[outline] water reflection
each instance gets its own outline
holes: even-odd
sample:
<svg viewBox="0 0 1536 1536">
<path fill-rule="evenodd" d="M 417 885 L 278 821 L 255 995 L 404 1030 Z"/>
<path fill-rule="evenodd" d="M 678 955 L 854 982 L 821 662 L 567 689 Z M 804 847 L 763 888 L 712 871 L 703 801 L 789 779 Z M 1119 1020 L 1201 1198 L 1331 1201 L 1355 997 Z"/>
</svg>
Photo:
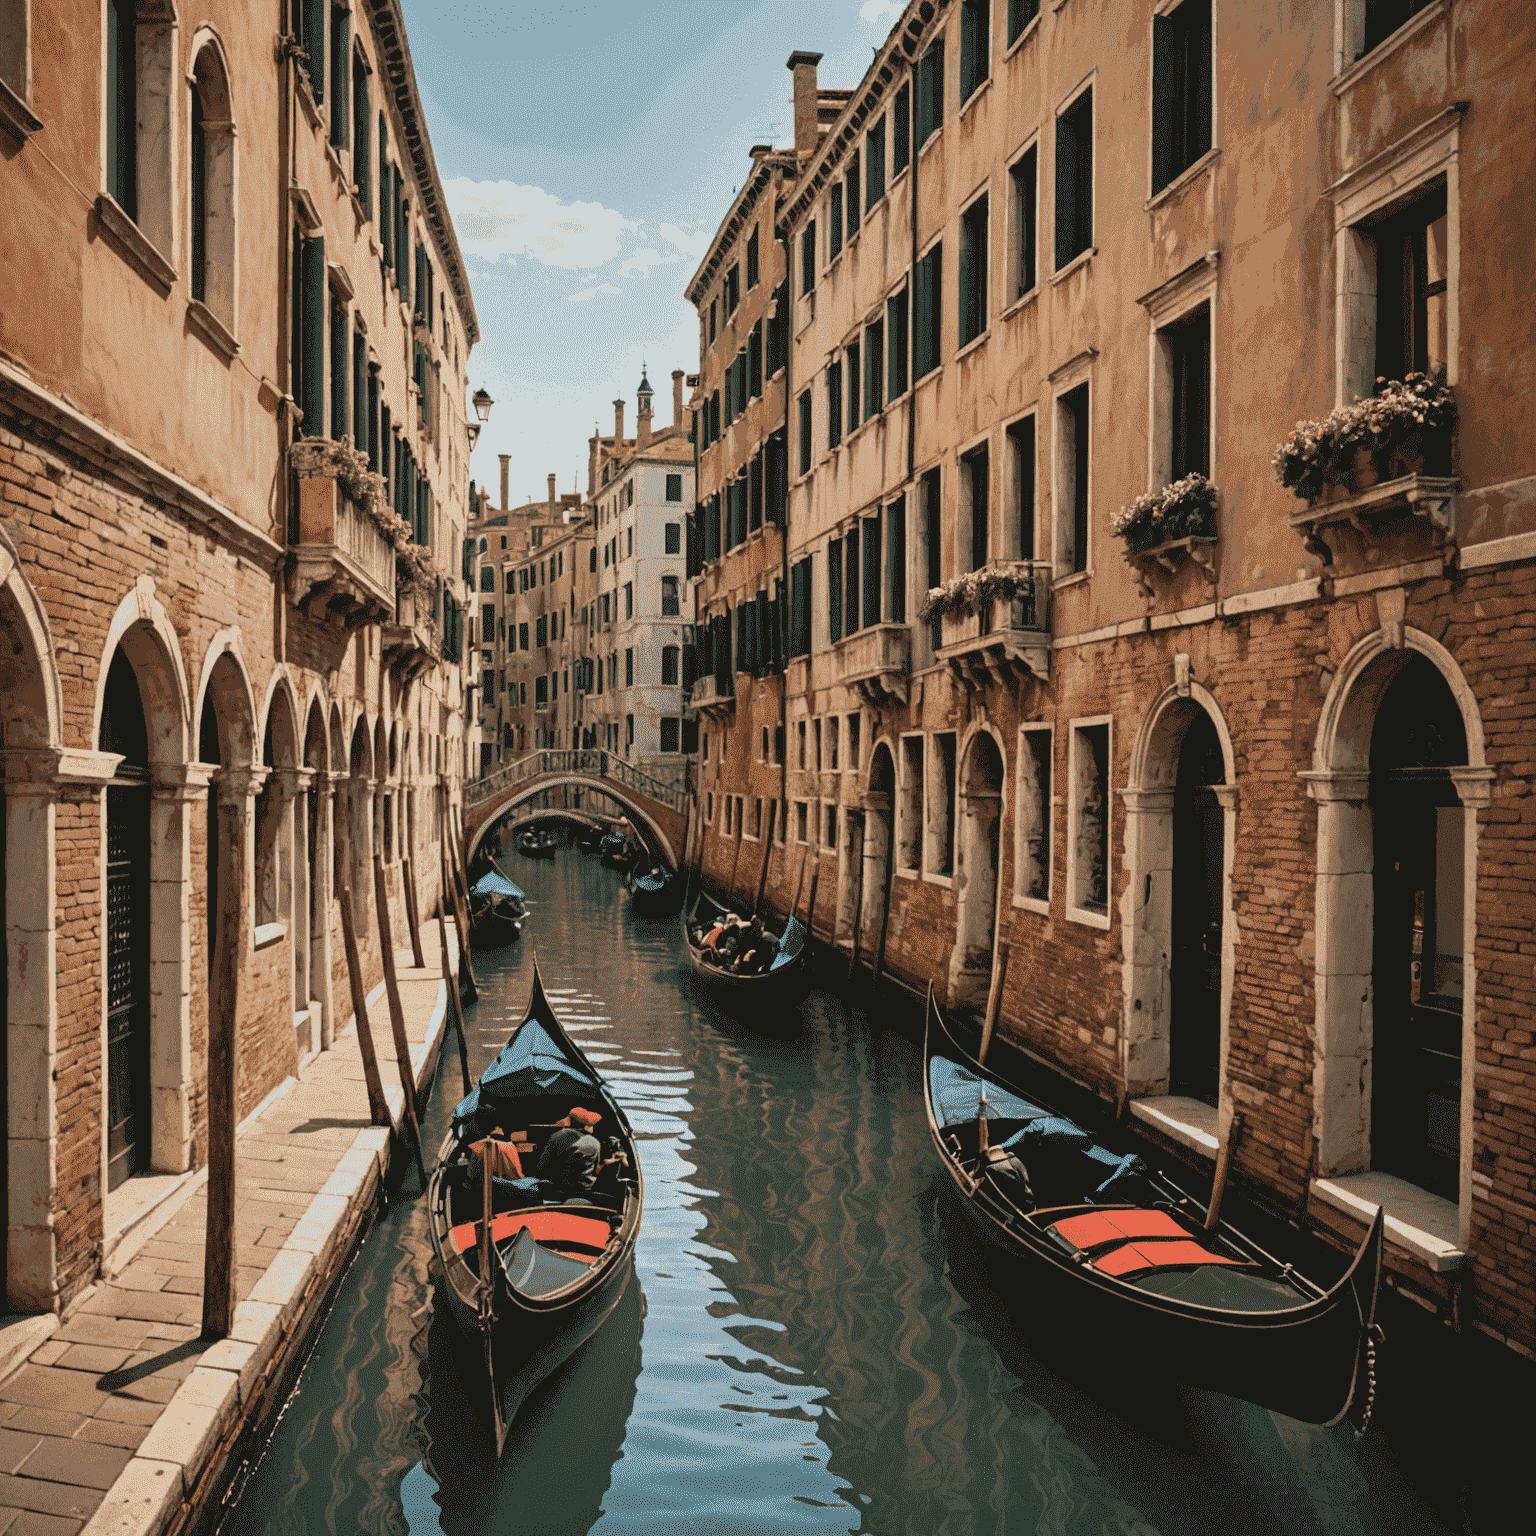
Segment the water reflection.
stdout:
<svg viewBox="0 0 1536 1536">
<path fill-rule="evenodd" d="M 703 1007 L 687 982 L 674 920 L 634 918 L 597 862 L 566 851 L 550 862 L 517 864 L 532 914 L 522 945 L 477 961 L 484 997 L 471 1014 L 471 1061 L 478 1072 L 522 1017 L 535 952 L 555 1008 L 622 1100 L 640 1143 L 647 1197 L 634 1280 L 610 1322 L 526 1406 L 500 1468 L 491 1467 L 473 1391 L 484 1384 L 474 1362 L 460 1362 L 430 1304 L 424 1221 L 412 1184 L 364 1246 L 295 1399 L 230 1526 L 241 1532 L 329 1529 L 403 1532 L 716 1533 L 1136 1533 L 1417 1533 L 1444 1529 L 1417 1503 L 1378 1432 L 1364 1445 L 1227 1400 L 1142 1378 L 1131 1361 L 1094 1362 L 1029 1307 L 1014 1278 L 975 1245 L 933 1162 L 921 1109 L 918 1021 L 872 1020 L 828 994 L 814 991 L 796 1028 L 768 1036 Z M 440 1136 L 459 1084 L 452 1077 L 428 1108 L 427 1136 Z"/>
</svg>

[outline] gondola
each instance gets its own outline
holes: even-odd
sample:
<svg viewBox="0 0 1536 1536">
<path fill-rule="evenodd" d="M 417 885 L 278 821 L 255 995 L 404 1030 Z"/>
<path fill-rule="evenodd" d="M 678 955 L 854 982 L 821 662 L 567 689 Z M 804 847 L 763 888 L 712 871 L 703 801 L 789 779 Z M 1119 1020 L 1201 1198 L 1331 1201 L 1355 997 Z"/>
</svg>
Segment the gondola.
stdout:
<svg viewBox="0 0 1536 1536">
<path fill-rule="evenodd" d="M 526 912 L 523 891 L 493 867 L 470 887 L 470 943 L 477 948 L 504 947 L 520 937 Z"/>
<path fill-rule="evenodd" d="M 810 987 L 805 927 L 793 916 L 787 919 L 774 960 L 767 972 L 740 974 L 706 962 L 693 934 L 696 929 L 712 927 L 717 920 L 729 915 L 730 909 L 718 904 L 701 892 L 690 909 L 682 914 L 682 931 L 691 969 L 697 982 L 723 1005 L 737 1013 L 765 1019 L 773 1013 L 798 1008 Z"/>
<path fill-rule="evenodd" d="M 537 859 L 553 858 L 556 851 L 556 845 L 552 836 L 548 832 L 535 829 L 525 829 L 517 834 L 514 840 L 514 845 L 518 852 L 526 857 Z"/>
<path fill-rule="evenodd" d="M 634 854 L 629 839 L 623 833 L 611 832 L 604 837 L 599 845 L 602 865 L 607 868 L 619 870 L 627 870 L 633 861 Z"/>
<path fill-rule="evenodd" d="M 1325 1288 L 1268 1253 L 1225 1220 L 1205 1231 L 1206 1208 L 1134 1154 L 1120 1156 L 1096 1144 L 1091 1136 L 978 1064 L 955 1042 L 930 993 L 926 1031 L 924 1089 L 929 1130 L 944 1171 L 985 1243 L 1018 1263 L 1020 1311 L 1057 1335 L 1080 1337 L 1142 1377 L 1160 1376 L 1225 1393 L 1310 1423 L 1335 1424 L 1352 1409 L 1367 1413 L 1374 1390 L 1374 1312 L 1382 1262 L 1383 1218 L 1380 1209 L 1344 1276 Z"/>
<path fill-rule="evenodd" d="M 637 874 L 634 865 L 625 874 L 625 886 L 629 893 L 631 909 L 636 915 L 647 916 L 664 915 L 676 910 L 681 901 L 683 893 L 683 881 L 681 875 L 661 865 L 655 865 Z"/>
<path fill-rule="evenodd" d="M 643 1181 L 632 1131 L 623 1110 L 578 1046 L 566 1035 L 549 1003 L 536 964 L 525 1018 L 467 1097 L 457 1105 L 428 1188 L 429 1229 L 441 1280 L 439 1290 L 457 1327 L 483 1354 L 497 1455 L 504 1446 L 509 1426 L 526 1396 L 596 1331 L 616 1305 L 631 1275 L 643 1204 Z M 598 1133 L 606 1159 L 617 1154 L 621 1161 L 604 1169 L 589 1200 L 511 1208 L 525 1192 L 497 1187 L 487 1199 L 483 1181 L 472 1178 L 473 1142 L 497 1126 L 528 1147 L 524 1165 L 531 1170 L 545 1141 L 573 1106 L 601 1115 Z"/>
</svg>

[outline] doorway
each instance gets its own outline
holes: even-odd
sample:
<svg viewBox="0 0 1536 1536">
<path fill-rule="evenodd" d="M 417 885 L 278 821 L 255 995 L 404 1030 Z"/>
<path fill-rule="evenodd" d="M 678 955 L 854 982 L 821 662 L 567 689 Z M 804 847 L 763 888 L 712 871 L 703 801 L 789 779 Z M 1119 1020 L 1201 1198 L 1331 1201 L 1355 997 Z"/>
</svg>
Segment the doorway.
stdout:
<svg viewBox="0 0 1536 1536">
<path fill-rule="evenodd" d="M 1220 739 L 1208 713 L 1194 710 L 1180 746 L 1173 803 L 1173 857 L 1170 950 L 1170 1092 L 1217 1106 L 1219 1095 L 1225 843 L 1225 812 L 1213 787 L 1224 783 L 1225 767 Z"/>
<path fill-rule="evenodd" d="M 980 729 L 969 742 L 960 777 L 957 941 L 951 963 L 950 1006 L 985 1005 L 991 977 L 997 918 L 997 893 L 1004 766 L 1001 750 L 989 732 Z"/>
</svg>

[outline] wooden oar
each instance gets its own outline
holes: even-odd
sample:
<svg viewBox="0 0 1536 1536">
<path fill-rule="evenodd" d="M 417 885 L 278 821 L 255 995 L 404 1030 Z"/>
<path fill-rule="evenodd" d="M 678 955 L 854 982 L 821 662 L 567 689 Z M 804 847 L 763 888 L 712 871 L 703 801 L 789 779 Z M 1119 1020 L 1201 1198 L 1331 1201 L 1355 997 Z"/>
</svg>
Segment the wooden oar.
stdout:
<svg viewBox="0 0 1536 1536">
<path fill-rule="evenodd" d="M 1233 1156 L 1243 1128 L 1243 1115 L 1229 1111 L 1230 1118 L 1225 1135 L 1222 1137 L 1205 1224 L 1205 1231 L 1214 1231 L 1218 1226 L 1220 1209 L 1228 1180 Z"/>
</svg>

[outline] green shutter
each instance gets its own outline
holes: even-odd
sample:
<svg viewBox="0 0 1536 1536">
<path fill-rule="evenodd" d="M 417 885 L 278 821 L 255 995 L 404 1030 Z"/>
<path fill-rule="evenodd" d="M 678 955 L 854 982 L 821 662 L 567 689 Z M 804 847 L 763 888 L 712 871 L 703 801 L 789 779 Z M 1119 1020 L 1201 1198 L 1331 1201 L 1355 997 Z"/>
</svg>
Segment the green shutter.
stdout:
<svg viewBox="0 0 1536 1536">
<path fill-rule="evenodd" d="M 335 31 L 332 61 L 334 96 L 331 113 L 331 141 L 339 147 L 347 148 L 350 132 L 350 13 L 345 11 L 333 12 Z"/>
<path fill-rule="evenodd" d="M 1166 16 L 1153 16 L 1152 191 L 1157 193 L 1173 179 L 1174 172 L 1175 60 L 1173 23 Z M 1058 151 L 1058 170 L 1061 163 Z"/>
<path fill-rule="evenodd" d="M 324 237 L 303 239 L 300 256 L 301 298 L 300 374 L 301 394 L 298 402 L 304 417 L 304 435 L 316 437 L 324 435 L 324 396 L 326 301 L 326 263 Z"/>
<path fill-rule="evenodd" d="M 326 26 L 328 6 L 327 0 L 299 0 L 303 7 L 304 44 L 309 59 L 306 71 L 315 101 L 323 102 L 325 98 Z"/>
<path fill-rule="evenodd" d="M 833 539 L 828 546 L 828 590 L 829 636 L 832 643 L 842 639 L 843 621 L 843 541 Z"/>
</svg>

